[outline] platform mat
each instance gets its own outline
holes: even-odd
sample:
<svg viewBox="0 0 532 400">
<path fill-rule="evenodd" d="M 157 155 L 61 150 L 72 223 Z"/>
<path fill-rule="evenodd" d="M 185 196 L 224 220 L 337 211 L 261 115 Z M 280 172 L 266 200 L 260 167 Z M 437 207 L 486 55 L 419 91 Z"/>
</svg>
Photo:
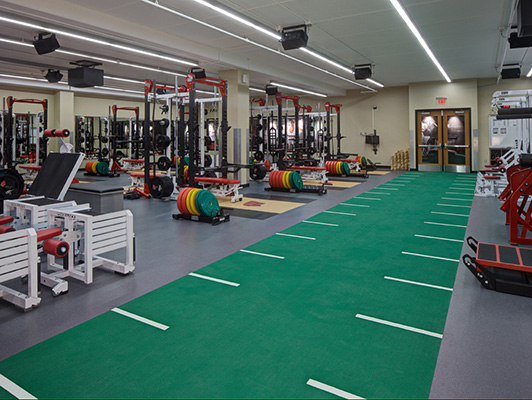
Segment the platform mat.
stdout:
<svg viewBox="0 0 532 400">
<path fill-rule="evenodd" d="M 376 170 L 378 171 L 367 171 L 367 174 L 372 175 L 385 175 L 391 172 L 392 171 L 382 171 Z"/>
<path fill-rule="evenodd" d="M 428 398 L 443 331 L 469 213 L 467 206 L 451 210 L 441 204 L 465 205 L 463 201 L 441 200 L 458 174 L 428 173 L 407 174 L 362 194 L 263 240 L 178 280 L 28 349 L 0 363 L 0 373 L 36 398 L 203 398 L 222 399 L 263 398 L 320 399 L 359 396 L 365 398 Z M 159 326 L 133 319 L 131 315 L 145 318 Z M 385 187 L 395 188 L 393 195 L 383 195 Z M 7 392 L 0 389 L 0 398 L 12 398 Z"/>
<path fill-rule="evenodd" d="M 235 209 L 246 210 L 256 212 L 261 212 L 279 214 L 296 208 L 304 205 L 307 203 L 299 203 L 292 201 L 285 201 L 262 199 L 250 198 L 244 197 L 242 201 L 238 201 L 233 204 L 228 196 L 224 198 L 217 198 L 221 207 Z M 297 197 L 297 194 L 293 195 Z"/>
<path fill-rule="evenodd" d="M 347 180 L 336 180 L 333 178 L 329 178 L 329 183 L 331 184 L 327 184 L 324 186 L 328 189 L 335 188 L 342 189 L 351 188 L 358 185 L 362 183 L 362 182 Z"/>
</svg>

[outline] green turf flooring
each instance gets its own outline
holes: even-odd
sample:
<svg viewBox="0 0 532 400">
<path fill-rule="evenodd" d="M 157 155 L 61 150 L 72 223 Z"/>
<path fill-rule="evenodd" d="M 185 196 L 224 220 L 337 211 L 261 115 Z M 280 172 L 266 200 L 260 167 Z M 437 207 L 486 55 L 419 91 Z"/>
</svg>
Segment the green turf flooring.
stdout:
<svg viewBox="0 0 532 400">
<path fill-rule="evenodd" d="M 465 233 L 475 182 L 470 175 L 410 172 L 308 219 L 325 225 L 302 222 L 282 232 L 291 236 L 274 235 L 245 249 L 285 258 L 274 258 L 241 252 L 235 253 L 195 273 L 240 284 L 234 286 L 187 276 L 121 306 L 125 310 L 168 326 L 164 331 L 113 312 L 106 313 L 1 362 L 0 373 L 38 398 L 72 399 L 79 398 L 276 398 L 305 399 L 338 397 L 306 384 L 312 379 L 364 398 L 428 398 L 441 338 L 357 318 L 358 313 L 442 335 L 451 296 L 451 291 L 392 280 L 387 277 L 452 288 Z M 404 252 L 440 257 L 445 259 L 424 258 Z M 0 398 L 13 398 L 1 388 Z M 432 237 L 460 240 L 446 242 Z M 424 222 L 441 223 L 451 226 L 428 224 Z"/>
</svg>

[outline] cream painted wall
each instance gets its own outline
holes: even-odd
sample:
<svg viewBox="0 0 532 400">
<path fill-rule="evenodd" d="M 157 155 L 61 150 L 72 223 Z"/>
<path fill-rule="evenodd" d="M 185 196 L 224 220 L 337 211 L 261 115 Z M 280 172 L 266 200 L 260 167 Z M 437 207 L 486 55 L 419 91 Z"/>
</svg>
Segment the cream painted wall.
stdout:
<svg viewBox="0 0 532 400">
<path fill-rule="evenodd" d="M 479 128 L 479 158 L 481 166 L 489 164 L 489 121 L 488 117 L 491 107 L 492 96 L 495 91 L 516 90 L 532 90 L 532 79 L 520 78 L 522 79 L 517 79 L 501 80 L 499 84 L 496 83 L 496 79 L 483 79 L 478 81 L 478 92 Z"/>
<path fill-rule="evenodd" d="M 450 83 L 442 82 L 433 82 L 414 84 L 409 85 L 409 125 L 411 145 L 411 167 L 415 169 L 415 154 L 413 146 L 415 142 L 415 132 L 416 128 L 415 111 L 426 109 L 444 109 L 467 108 L 471 108 L 471 133 L 472 137 L 471 143 L 475 146 L 473 142 L 473 131 L 478 129 L 477 81 L 475 78 L 471 80 L 463 80 Z M 438 104 L 437 97 L 447 97 L 447 104 L 443 105 Z M 473 154 L 473 170 L 477 169 L 476 159 Z"/>
</svg>

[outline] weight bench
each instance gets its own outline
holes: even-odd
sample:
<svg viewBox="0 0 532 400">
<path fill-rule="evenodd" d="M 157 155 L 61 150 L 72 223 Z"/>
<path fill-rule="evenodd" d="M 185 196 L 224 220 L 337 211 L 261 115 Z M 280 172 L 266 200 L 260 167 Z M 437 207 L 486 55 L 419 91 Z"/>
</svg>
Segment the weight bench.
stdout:
<svg viewBox="0 0 532 400">
<path fill-rule="evenodd" d="M 513 246 L 484 243 L 480 243 L 472 237 L 468 237 L 466 242 L 475 253 L 475 257 L 466 254 L 462 257 L 463 261 L 466 266 L 486 289 L 529 297 L 532 297 L 532 249 L 528 248 L 521 248 Z"/>
<path fill-rule="evenodd" d="M 303 180 L 319 180 L 321 184 L 326 184 L 328 181 L 327 172 L 326 168 L 321 167 L 303 166 L 293 166 L 288 168 L 290 170 L 294 170 L 300 173 Z"/>
<path fill-rule="evenodd" d="M 143 167 L 144 161 L 145 160 L 135 159 L 122 159 L 123 164 L 122 168 L 126 170 L 137 170 Z"/>
<path fill-rule="evenodd" d="M 224 178 L 204 177 L 195 177 L 195 182 L 197 182 L 203 189 L 207 189 L 217 197 L 222 197 L 231 196 L 231 202 L 234 203 L 237 201 L 242 201 L 243 195 L 238 192 L 242 187 L 239 180 L 228 179 Z"/>
<path fill-rule="evenodd" d="M 58 278 L 72 277 L 90 285 L 93 280 L 93 270 L 99 267 L 117 272 L 125 275 L 134 271 L 134 245 L 133 214 L 128 210 L 124 210 L 102 214 L 87 210 L 80 210 L 75 208 L 69 209 L 52 209 L 48 211 L 48 225 L 53 226 L 60 226 L 63 232 L 61 238 L 68 243 L 73 250 L 68 253 L 67 269 L 56 263 L 56 256 L 48 254 L 48 269 L 56 271 L 51 275 Z M 101 255 L 119 249 L 125 249 L 125 263 L 102 257 Z"/>
<path fill-rule="evenodd" d="M 10 232 L 0 235 L 0 298 L 9 302 L 26 311 L 38 306 L 41 300 L 38 296 L 38 268 L 37 235 L 33 227 L 25 230 Z M 14 279 L 23 277 L 28 275 L 27 286 L 27 294 L 23 293 L 8 287 L 4 283 Z"/>
<path fill-rule="evenodd" d="M 356 161 L 352 159 L 337 159 L 334 161 L 345 162 L 349 165 L 350 170 L 354 170 L 357 172 L 361 172 L 361 169 L 360 162 Z"/>
<path fill-rule="evenodd" d="M 15 217 L 14 226 L 17 229 L 32 227 L 36 229 L 42 229 L 47 227 L 47 210 L 54 208 L 70 207 L 77 204 L 73 201 L 63 201 L 64 197 L 67 192 L 84 157 L 82 153 L 50 153 L 28 191 L 28 196 L 14 200 L 4 200 L 4 214 Z"/>
<path fill-rule="evenodd" d="M 132 172 L 128 174 L 130 174 L 131 182 L 131 187 L 135 187 L 142 188 L 144 187 L 144 172 Z M 168 176 L 165 174 L 156 174 L 156 177 L 163 177 Z M 150 171 L 149 177 L 152 178 L 154 177 L 153 171 Z"/>
</svg>

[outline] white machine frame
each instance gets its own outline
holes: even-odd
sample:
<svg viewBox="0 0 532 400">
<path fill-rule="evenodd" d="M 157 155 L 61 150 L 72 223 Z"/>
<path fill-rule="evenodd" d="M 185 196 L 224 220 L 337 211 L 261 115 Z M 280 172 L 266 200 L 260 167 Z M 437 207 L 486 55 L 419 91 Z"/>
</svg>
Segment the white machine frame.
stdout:
<svg viewBox="0 0 532 400">
<path fill-rule="evenodd" d="M 70 250 L 68 256 L 68 267 L 65 271 L 62 265 L 56 263 L 55 256 L 48 254 L 48 269 L 55 270 L 53 276 L 57 278 L 72 277 L 88 284 L 93 283 L 93 269 L 100 267 L 125 275 L 134 271 L 134 244 L 133 215 L 130 210 L 125 210 L 97 215 L 81 213 L 79 208 L 70 209 L 49 209 L 48 214 L 48 225 L 60 227 L 63 231 L 61 238 L 70 244 Z M 119 249 L 125 249 L 126 255 L 125 263 L 108 259 L 100 256 L 101 255 Z M 76 259 L 74 255 L 79 252 Z M 79 247 L 77 241 L 81 241 Z"/>
<path fill-rule="evenodd" d="M 38 230 L 48 228 L 48 211 L 52 209 L 65 208 L 76 206 L 76 201 L 65 201 L 58 203 L 54 202 L 44 205 L 40 205 L 30 204 L 29 201 L 41 199 L 47 199 L 43 196 L 37 196 L 11 200 L 4 200 L 4 215 L 14 217 L 13 226 L 16 230 L 25 228 L 32 227 Z"/>
<path fill-rule="evenodd" d="M 27 295 L 4 285 L 0 285 L 0 297 L 9 302 L 27 311 L 39 305 L 41 300 L 38 296 L 38 264 L 39 260 L 37 248 L 37 236 L 36 231 L 32 228 L 28 228 L 30 229 L 10 232 L 0 235 L 0 283 L 6 282 L 13 279 L 28 276 L 27 286 L 28 290 Z"/>
</svg>

